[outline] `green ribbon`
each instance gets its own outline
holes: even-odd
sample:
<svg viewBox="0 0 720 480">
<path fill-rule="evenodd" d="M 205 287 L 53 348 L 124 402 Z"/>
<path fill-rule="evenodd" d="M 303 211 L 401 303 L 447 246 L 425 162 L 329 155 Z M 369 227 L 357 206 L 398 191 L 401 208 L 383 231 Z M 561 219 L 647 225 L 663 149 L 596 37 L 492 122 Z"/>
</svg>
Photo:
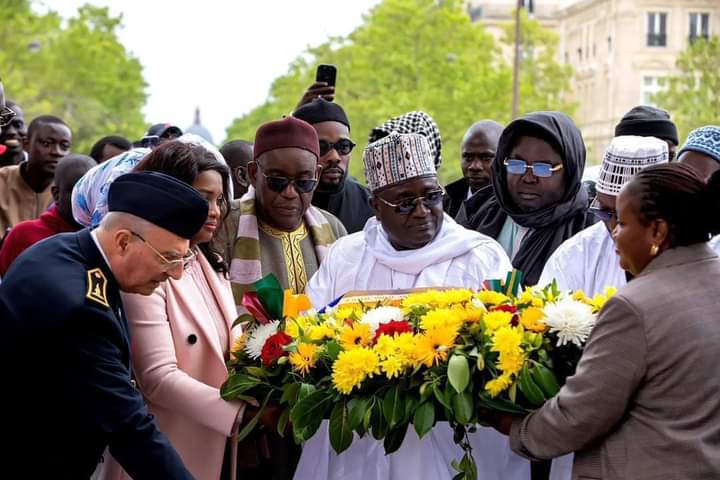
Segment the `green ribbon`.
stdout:
<svg viewBox="0 0 720 480">
<path fill-rule="evenodd" d="M 284 292 L 278 280 L 274 274 L 269 274 L 253 284 L 258 297 L 265 309 L 272 319 L 282 319 L 283 311 Z"/>
</svg>

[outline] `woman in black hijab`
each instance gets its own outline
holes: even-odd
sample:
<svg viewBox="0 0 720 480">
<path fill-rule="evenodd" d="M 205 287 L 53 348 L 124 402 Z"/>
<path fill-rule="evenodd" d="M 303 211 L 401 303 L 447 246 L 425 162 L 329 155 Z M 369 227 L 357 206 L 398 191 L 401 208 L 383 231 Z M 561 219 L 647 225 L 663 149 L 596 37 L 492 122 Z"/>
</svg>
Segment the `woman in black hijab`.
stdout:
<svg viewBox="0 0 720 480">
<path fill-rule="evenodd" d="M 586 149 L 580 132 L 567 115 L 557 112 L 533 112 L 510 123 L 501 135 L 492 169 L 493 195 L 468 221 L 465 225 L 498 240 L 507 250 L 514 267 L 523 272 L 523 283 L 530 286 L 536 283 L 548 258 L 562 242 L 595 222 L 594 216 L 587 211 L 589 203 L 586 190 L 582 188 L 581 179 L 585 165 Z"/>
</svg>

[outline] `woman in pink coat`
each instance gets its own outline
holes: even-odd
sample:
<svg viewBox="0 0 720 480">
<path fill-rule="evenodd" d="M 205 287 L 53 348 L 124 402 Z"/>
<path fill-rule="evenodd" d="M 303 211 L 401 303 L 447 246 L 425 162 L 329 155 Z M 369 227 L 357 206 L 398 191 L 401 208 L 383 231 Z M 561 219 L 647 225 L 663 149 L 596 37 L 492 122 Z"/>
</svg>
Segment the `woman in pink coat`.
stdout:
<svg viewBox="0 0 720 480">
<path fill-rule="evenodd" d="M 151 296 L 123 294 L 123 302 L 131 333 L 132 365 L 138 385 L 161 430 L 166 434 L 193 476 L 199 480 L 213 480 L 235 477 L 236 442 L 230 440 L 242 422 L 245 406 L 244 402 L 226 402 L 220 396 L 219 389 L 227 377 L 226 362 L 233 344 L 241 333 L 239 327 L 231 328 L 237 315 L 224 260 L 208 246 L 227 209 L 229 171 L 211 153 L 201 147 L 172 142 L 174 147 L 162 146 L 145 159 L 158 164 L 158 159 L 150 158 L 160 153 L 173 156 L 166 163 L 194 161 L 198 168 L 192 185 L 208 199 L 209 207 L 207 222 L 191 241 L 192 257 L 171 265 L 156 251 L 158 261 L 166 263 L 168 269 L 184 269 L 182 277 L 162 282 Z M 101 477 L 114 479 L 127 476 L 112 458 L 107 458 Z M 147 248 L 155 250 L 153 246 L 146 242 Z M 140 234 L 137 241 L 144 241 Z"/>
</svg>

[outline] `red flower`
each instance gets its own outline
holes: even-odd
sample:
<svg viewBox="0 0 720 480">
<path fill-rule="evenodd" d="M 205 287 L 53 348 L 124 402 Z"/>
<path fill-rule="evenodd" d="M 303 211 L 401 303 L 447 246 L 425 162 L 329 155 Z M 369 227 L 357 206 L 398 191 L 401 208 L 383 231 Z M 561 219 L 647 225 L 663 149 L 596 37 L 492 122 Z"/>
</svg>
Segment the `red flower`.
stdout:
<svg viewBox="0 0 720 480">
<path fill-rule="evenodd" d="M 269 367 L 278 359 L 289 354 L 282 348 L 292 342 L 292 338 L 284 332 L 278 332 L 267 339 L 261 351 L 261 359 L 264 366 Z"/>
<path fill-rule="evenodd" d="M 406 321 L 391 321 L 380 325 L 377 330 L 374 338 L 373 343 L 377 342 L 378 338 L 382 335 L 387 335 L 391 336 L 398 335 L 404 333 L 411 333 L 412 331 L 410 324 Z"/>
<path fill-rule="evenodd" d="M 513 305 L 500 305 L 495 307 L 494 307 L 490 310 L 493 311 L 502 311 L 514 314 L 517 312 L 517 307 Z"/>
</svg>

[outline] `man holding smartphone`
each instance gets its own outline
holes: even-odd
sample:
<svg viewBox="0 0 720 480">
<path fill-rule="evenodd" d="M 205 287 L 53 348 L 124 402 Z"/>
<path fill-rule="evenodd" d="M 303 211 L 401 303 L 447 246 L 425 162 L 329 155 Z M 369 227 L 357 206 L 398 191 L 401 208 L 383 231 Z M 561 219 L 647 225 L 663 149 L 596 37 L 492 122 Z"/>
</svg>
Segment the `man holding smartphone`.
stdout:
<svg viewBox="0 0 720 480">
<path fill-rule="evenodd" d="M 317 133 L 319 140 L 319 163 L 322 167 L 318 186 L 312 198 L 312 204 L 337 216 L 350 234 L 362 230 L 367 220 L 374 215 L 369 203 L 369 191 L 353 178 L 348 176 L 348 170 L 351 154 L 355 144 L 350 138 L 350 123 L 342 107 L 337 104 L 318 97 L 297 109 L 292 115 L 311 124 Z"/>
</svg>

